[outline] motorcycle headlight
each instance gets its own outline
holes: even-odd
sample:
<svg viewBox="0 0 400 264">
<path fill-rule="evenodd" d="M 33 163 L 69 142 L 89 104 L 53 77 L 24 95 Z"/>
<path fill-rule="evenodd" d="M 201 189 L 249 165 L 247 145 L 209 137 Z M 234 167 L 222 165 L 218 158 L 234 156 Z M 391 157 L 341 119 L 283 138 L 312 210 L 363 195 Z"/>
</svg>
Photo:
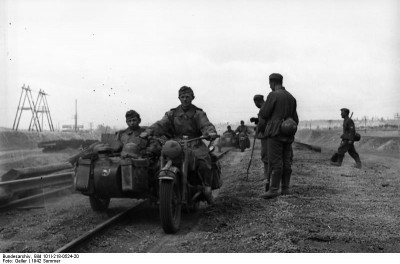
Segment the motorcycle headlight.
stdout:
<svg viewBox="0 0 400 264">
<path fill-rule="evenodd" d="M 179 157 L 182 151 L 182 148 L 178 142 L 173 140 L 169 140 L 163 145 L 162 150 L 162 154 L 166 156 L 171 159 L 175 159 L 175 158 Z"/>
</svg>

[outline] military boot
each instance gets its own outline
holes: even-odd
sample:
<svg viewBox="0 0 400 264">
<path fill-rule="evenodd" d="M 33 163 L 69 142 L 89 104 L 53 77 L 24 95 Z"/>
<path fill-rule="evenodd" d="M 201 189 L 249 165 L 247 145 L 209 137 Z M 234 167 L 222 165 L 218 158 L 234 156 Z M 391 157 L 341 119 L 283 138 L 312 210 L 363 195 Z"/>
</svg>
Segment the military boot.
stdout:
<svg viewBox="0 0 400 264">
<path fill-rule="evenodd" d="M 207 202 L 207 204 L 212 205 L 214 204 L 214 199 L 212 193 L 211 187 L 210 186 L 206 186 L 204 187 L 204 191 L 203 193 L 205 198 Z"/>
<path fill-rule="evenodd" d="M 273 170 L 271 173 L 271 178 L 270 187 L 268 191 L 263 195 L 261 195 L 261 198 L 268 199 L 270 199 L 276 197 L 280 195 L 278 191 L 279 191 L 279 188 L 281 180 L 282 174 L 282 170 Z"/>
<path fill-rule="evenodd" d="M 266 193 L 269 189 L 270 185 L 270 177 L 269 168 L 268 164 L 264 163 L 264 180 L 266 180 L 265 191 Z"/>
<path fill-rule="evenodd" d="M 337 160 L 336 162 L 330 161 L 330 163 L 331 165 L 340 167 L 342 164 L 342 163 L 344 156 L 340 155 L 337 156 Z"/>
<path fill-rule="evenodd" d="M 290 189 L 289 189 L 291 174 L 292 173 L 291 169 L 285 169 L 282 175 L 281 188 L 281 194 L 284 195 L 289 195 L 290 193 Z"/>
<path fill-rule="evenodd" d="M 362 167 L 361 161 L 359 157 L 358 157 L 354 160 L 356 161 L 355 168 L 361 169 Z"/>
</svg>

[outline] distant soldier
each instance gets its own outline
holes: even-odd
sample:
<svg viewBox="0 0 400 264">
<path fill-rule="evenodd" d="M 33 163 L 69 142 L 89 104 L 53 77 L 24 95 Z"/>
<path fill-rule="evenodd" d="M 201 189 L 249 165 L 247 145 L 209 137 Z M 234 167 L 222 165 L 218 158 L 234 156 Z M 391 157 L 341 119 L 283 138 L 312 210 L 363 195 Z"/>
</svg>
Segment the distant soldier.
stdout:
<svg viewBox="0 0 400 264">
<path fill-rule="evenodd" d="M 343 124 L 343 133 L 341 136 L 342 140 L 337 152 L 332 159 L 330 163 L 335 166 L 341 166 L 344 157 L 347 151 L 350 156 L 356 161 L 355 167 L 358 168 L 362 167 L 361 161 L 359 155 L 356 151 L 354 145 L 354 138 L 356 133 L 355 128 L 354 122 L 349 116 L 350 109 L 345 108 L 341 108 L 341 117 L 344 119 Z"/>
<path fill-rule="evenodd" d="M 283 75 L 276 73 L 269 75 L 269 84 L 272 91 L 269 93 L 266 101 L 260 109 L 259 116 L 265 120 L 266 126 L 264 134 L 267 138 L 267 145 L 268 149 L 267 153 L 269 165 L 271 170 L 270 186 L 268 191 L 260 197 L 267 199 L 279 196 L 279 188 L 282 181 L 282 187 L 281 194 L 285 195 L 289 193 L 289 187 L 292 170 L 291 168 L 292 162 L 292 144 L 294 140 L 294 136 L 297 130 L 297 125 L 299 121 L 296 108 L 297 104 L 296 100 L 282 85 Z"/>
<path fill-rule="evenodd" d="M 233 136 L 235 133 L 231 128 L 231 126 L 227 126 L 227 130 L 224 132 L 223 133 L 224 135 L 229 134 Z"/>
<path fill-rule="evenodd" d="M 241 135 L 244 135 L 245 137 L 245 148 L 249 148 L 250 146 L 250 140 L 248 135 L 252 133 L 252 131 L 245 125 L 243 119 L 240 123 L 242 124 L 235 130 L 236 137 L 236 143 L 240 148 L 240 140 L 239 140 Z"/>
<path fill-rule="evenodd" d="M 203 136 L 209 136 L 213 139 L 217 139 L 217 133 L 213 124 L 209 121 L 205 112 L 201 109 L 192 104 L 192 102 L 195 97 L 193 91 L 190 87 L 184 86 L 179 89 L 179 98 L 181 105 L 168 111 L 163 118 L 152 125 L 140 136 L 143 137 L 147 137 L 148 135 L 165 136 L 169 138 L 175 138 L 182 139 L 183 136 L 188 136 L 189 139 Z M 204 190 L 204 195 L 208 204 L 213 204 L 213 200 L 211 188 L 212 175 L 211 164 L 211 158 L 207 147 L 201 139 L 190 144 L 190 146 L 194 155 L 196 169 L 199 173 L 205 187 Z"/>
<path fill-rule="evenodd" d="M 270 176 L 268 164 L 267 149 L 267 139 L 264 135 L 265 125 L 265 120 L 258 115 L 258 117 L 254 117 L 250 118 L 250 121 L 255 123 L 257 125 L 256 130 L 256 135 L 255 135 L 261 142 L 261 159 L 264 165 L 264 170 L 263 177 L 266 181 L 266 191 L 268 191 L 270 182 Z M 265 101 L 264 102 L 264 97 L 265 96 L 257 94 L 259 95 L 255 95 L 253 99 L 255 104 L 257 108 L 261 109 Z"/>
<path fill-rule="evenodd" d="M 240 126 L 237 127 L 235 131 L 236 135 L 237 134 L 243 133 L 242 132 L 246 134 L 246 136 L 248 135 L 250 131 L 248 127 L 245 125 L 243 120 L 241 121 L 240 122 Z"/>
</svg>

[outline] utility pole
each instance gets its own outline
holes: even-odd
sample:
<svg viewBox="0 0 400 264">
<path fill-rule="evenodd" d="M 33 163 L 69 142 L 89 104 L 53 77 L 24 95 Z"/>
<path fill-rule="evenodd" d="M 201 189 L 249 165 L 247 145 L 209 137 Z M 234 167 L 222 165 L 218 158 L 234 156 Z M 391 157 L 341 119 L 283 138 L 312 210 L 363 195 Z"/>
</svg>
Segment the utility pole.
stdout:
<svg viewBox="0 0 400 264">
<path fill-rule="evenodd" d="M 74 131 L 77 132 L 78 131 L 77 120 L 78 116 L 77 115 L 77 99 L 75 99 L 75 124 L 74 129 L 75 127 Z"/>
<path fill-rule="evenodd" d="M 365 133 L 366 135 L 366 131 L 367 127 L 366 126 L 367 118 L 368 117 L 364 116 L 364 123 Z"/>
<path fill-rule="evenodd" d="M 398 120 L 399 120 L 398 128 L 398 132 L 400 136 L 400 114 L 399 113 L 395 113 L 394 116 L 395 119 Z"/>
</svg>

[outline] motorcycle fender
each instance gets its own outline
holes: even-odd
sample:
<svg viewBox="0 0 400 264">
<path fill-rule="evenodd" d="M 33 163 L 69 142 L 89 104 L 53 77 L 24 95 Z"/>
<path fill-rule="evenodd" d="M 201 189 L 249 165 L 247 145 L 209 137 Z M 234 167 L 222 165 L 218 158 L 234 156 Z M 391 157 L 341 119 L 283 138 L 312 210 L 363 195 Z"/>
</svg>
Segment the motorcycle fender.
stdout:
<svg viewBox="0 0 400 264">
<path fill-rule="evenodd" d="M 170 168 L 163 170 L 160 171 L 158 177 L 159 180 L 176 180 L 179 173 L 179 169 L 177 167 L 171 166 Z"/>
</svg>

